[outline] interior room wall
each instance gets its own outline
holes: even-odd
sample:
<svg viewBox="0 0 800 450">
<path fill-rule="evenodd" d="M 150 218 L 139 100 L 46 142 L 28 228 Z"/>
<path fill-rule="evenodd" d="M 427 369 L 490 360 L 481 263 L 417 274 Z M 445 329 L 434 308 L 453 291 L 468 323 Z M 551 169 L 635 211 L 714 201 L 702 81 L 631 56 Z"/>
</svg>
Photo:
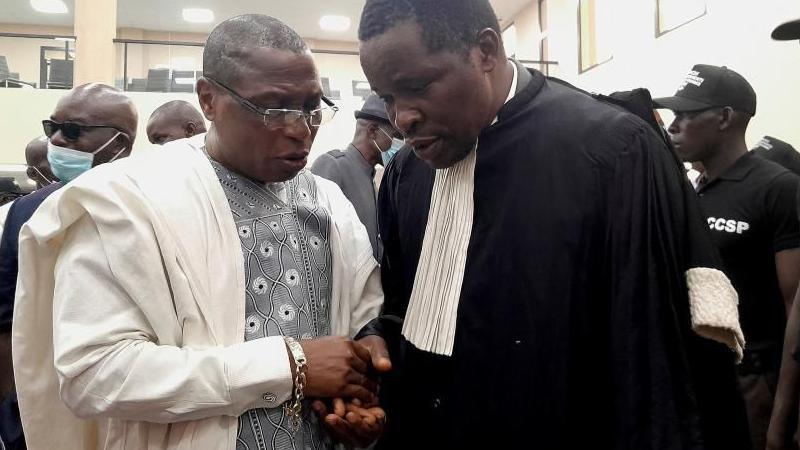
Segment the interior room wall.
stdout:
<svg viewBox="0 0 800 450">
<path fill-rule="evenodd" d="M 604 93 L 646 86 L 656 96 L 671 96 L 693 64 L 702 63 L 727 66 L 743 75 L 754 87 L 758 95 L 758 111 L 748 130 L 747 141 L 751 147 L 765 134 L 788 141 L 800 150 L 800 130 L 796 118 L 800 113 L 800 82 L 800 50 L 797 41 L 777 42 L 770 39 L 770 33 L 778 24 L 800 16 L 800 3 L 792 0 L 763 0 L 756 2 L 741 0 L 707 0 L 707 15 L 659 37 L 655 38 L 655 0 L 617 0 L 617 19 L 610 35 L 613 59 L 582 74 L 578 70 L 578 0 L 548 0 L 550 59 L 559 61 L 559 77 L 589 91 Z M 539 23 L 519 19 L 517 48 L 538 46 L 538 39 L 519 37 L 525 34 L 535 36 Z M 516 19 L 524 18 L 535 5 L 533 1 Z M 672 114 L 666 113 L 662 115 L 668 124 Z"/>
</svg>

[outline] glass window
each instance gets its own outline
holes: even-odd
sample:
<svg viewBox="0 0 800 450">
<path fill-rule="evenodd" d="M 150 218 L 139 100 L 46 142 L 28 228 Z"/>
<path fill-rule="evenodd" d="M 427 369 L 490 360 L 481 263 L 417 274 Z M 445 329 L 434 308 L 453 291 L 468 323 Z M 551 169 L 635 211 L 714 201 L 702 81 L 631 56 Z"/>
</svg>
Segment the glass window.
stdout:
<svg viewBox="0 0 800 450">
<path fill-rule="evenodd" d="M 66 36 L 26 35 L 10 33 L 0 33 L 0 88 L 70 89 L 73 85 L 74 64 L 75 60 L 74 38 Z"/>
<path fill-rule="evenodd" d="M 179 92 L 190 93 L 194 92 L 197 79 L 202 76 L 202 59 L 203 47 L 198 45 L 174 43 L 163 43 L 156 41 L 149 43 L 117 40 L 117 67 L 115 71 L 115 83 L 117 87 L 126 91 L 141 92 Z"/>
</svg>

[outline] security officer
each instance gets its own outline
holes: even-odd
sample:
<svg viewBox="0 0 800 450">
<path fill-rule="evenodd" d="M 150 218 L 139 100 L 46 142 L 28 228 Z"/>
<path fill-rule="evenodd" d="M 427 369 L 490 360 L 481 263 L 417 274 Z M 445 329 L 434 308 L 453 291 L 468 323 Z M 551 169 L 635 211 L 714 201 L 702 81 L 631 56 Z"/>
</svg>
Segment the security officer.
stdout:
<svg viewBox="0 0 800 450">
<path fill-rule="evenodd" d="M 351 144 L 344 150 L 333 150 L 317 158 L 310 169 L 313 173 L 336 183 L 354 206 L 361 221 L 367 229 L 375 258 L 380 262 L 382 249 L 378 234 L 376 206 L 376 190 L 374 181 L 376 172 L 376 165 L 381 164 L 386 165 L 403 145 L 402 136 L 392 125 L 388 117 L 385 104 L 378 96 L 373 94 L 365 102 L 362 108 L 354 113 L 357 120 L 355 136 Z"/>
<path fill-rule="evenodd" d="M 791 144 L 770 136 L 765 136 L 758 142 L 756 147 L 752 151 L 761 157 L 777 163 L 786 168 L 796 175 L 800 176 L 800 154 Z"/>
<path fill-rule="evenodd" d="M 787 312 L 791 305 L 800 277 L 800 226 L 796 213 L 795 200 L 800 179 L 785 168 L 750 153 L 745 142 L 745 132 L 751 118 L 756 112 L 756 95 L 751 85 L 739 74 L 727 68 L 708 65 L 695 65 L 674 96 L 653 100 L 658 107 L 672 110 L 676 117 L 668 130 L 677 152 L 687 162 L 701 161 L 705 169 L 697 188 L 701 207 L 707 218 L 713 239 L 722 257 L 726 274 L 738 292 L 740 318 L 747 344 L 743 363 L 739 367 L 739 380 L 746 403 L 754 449 L 764 450 L 781 360 L 782 345 Z"/>
</svg>

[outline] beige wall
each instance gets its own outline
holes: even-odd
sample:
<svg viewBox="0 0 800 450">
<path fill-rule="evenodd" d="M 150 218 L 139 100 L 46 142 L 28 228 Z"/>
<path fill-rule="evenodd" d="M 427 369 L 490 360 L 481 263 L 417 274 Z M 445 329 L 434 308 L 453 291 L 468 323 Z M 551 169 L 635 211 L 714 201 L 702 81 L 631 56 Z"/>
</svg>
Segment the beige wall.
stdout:
<svg viewBox="0 0 800 450">
<path fill-rule="evenodd" d="M 537 2 L 533 2 L 522 10 L 521 10 L 513 20 L 516 29 L 517 39 L 517 58 L 527 60 L 541 60 L 539 44 L 542 34 L 539 25 L 539 16 Z"/>
<path fill-rule="evenodd" d="M 550 59 L 559 61 L 559 77 L 590 91 L 605 93 L 638 87 L 648 87 L 655 96 L 672 95 L 688 70 L 696 63 L 726 65 L 746 77 L 758 93 L 758 112 L 748 131 L 748 144 L 752 146 L 766 133 L 787 141 L 800 150 L 800 129 L 797 125 L 797 117 L 800 113 L 800 82 L 800 49 L 796 42 L 777 42 L 770 39 L 771 30 L 780 23 L 800 16 L 800 3 L 793 0 L 763 0 L 756 2 L 741 0 L 708 0 L 708 12 L 706 16 L 656 39 L 654 31 L 655 2 L 650 0 L 618 0 L 618 11 L 625 11 L 610 36 L 613 60 L 578 75 L 577 0 L 548 0 Z M 518 33 L 536 34 L 523 25 L 530 21 L 519 21 L 517 25 Z M 670 114 L 664 114 L 665 121 L 671 119 Z"/>
</svg>

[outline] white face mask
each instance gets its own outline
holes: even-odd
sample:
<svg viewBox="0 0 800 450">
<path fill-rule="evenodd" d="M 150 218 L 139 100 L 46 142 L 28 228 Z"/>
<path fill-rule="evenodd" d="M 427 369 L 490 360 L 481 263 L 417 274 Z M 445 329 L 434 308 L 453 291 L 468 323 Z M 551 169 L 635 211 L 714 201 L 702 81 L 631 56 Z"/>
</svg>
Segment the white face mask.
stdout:
<svg viewBox="0 0 800 450">
<path fill-rule="evenodd" d="M 93 167 L 95 155 L 110 145 L 122 132 L 117 132 L 114 136 L 96 150 L 90 153 L 64 147 L 54 145 L 51 140 L 48 140 L 48 158 L 53 174 L 63 182 L 68 183 Z M 123 146 L 109 162 L 113 162 L 117 158 L 126 150 Z"/>
</svg>

